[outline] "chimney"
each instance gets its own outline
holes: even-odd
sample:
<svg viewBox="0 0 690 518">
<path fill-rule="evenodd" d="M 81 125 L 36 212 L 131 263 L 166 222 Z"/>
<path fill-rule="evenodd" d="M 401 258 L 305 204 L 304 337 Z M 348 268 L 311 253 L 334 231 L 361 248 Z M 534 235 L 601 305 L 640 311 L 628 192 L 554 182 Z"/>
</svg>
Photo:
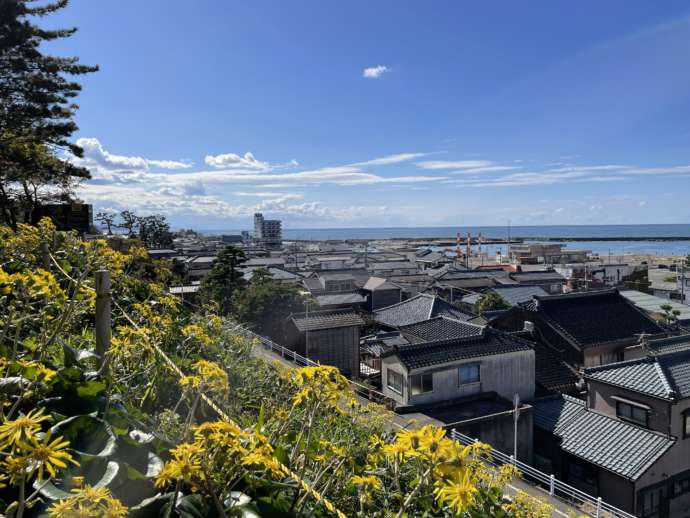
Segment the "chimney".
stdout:
<svg viewBox="0 0 690 518">
<path fill-rule="evenodd" d="M 524 321 L 523 330 L 523 331 L 528 333 L 532 336 L 534 335 L 535 327 L 534 323 L 530 321 Z"/>
</svg>

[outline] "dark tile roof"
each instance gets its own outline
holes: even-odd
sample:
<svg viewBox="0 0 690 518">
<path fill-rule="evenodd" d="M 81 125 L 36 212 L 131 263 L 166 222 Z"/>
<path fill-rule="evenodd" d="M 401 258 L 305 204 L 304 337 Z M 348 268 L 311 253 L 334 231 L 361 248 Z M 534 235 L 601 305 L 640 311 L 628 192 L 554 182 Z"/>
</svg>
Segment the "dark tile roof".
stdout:
<svg viewBox="0 0 690 518">
<path fill-rule="evenodd" d="M 622 362 L 618 362 L 598 367 L 585 369 L 586 378 L 616 386 L 658 398 L 672 399 L 671 388 L 663 372 L 658 366 L 654 358 L 646 357 Z"/>
<path fill-rule="evenodd" d="M 516 285 L 512 286 L 498 286 L 492 289 L 502 297 L 506 302 L 512 306 L 532 301 L 534 296 L 547 296 L 548 294 L 540 286 L 520 285 Z"/>
<path fill-rule="evenodd" d="M 651 396 L 669 400 L 690 398 L 690 349 L 670 350 L 662 353 L 650 352 L 647 357 L 586 369 L 584 374 L 587 378 Z"/>
<path fill-rule="evenodd" d="M 474 336 L 427 342 L 398 346 L 387 353 L 387 355 L 396 355 L 405 366 L 410 370 L 432 366 L 461 360 L 520 351 L 527 351 L 531 349 L 528 342 L 518 337 L 502 332 L 488 328 L 484 328 L 482 334 Z"/>
<path fill-rule="evenodd" d="M 535 352 L 535 378 L 539 392 L 568 392 L 573 389 L 579 377 L 558 354 L 547 346 L 539 342 L 537 342 L 532 345 Z"/>
<path fill-rule="evenodd" d="M 663 371 L 677 399 L 684 399 L 690 397 L 690 351 L 682 351 L 680 352 L 658 355 L 656 357 L 657 362 Z"/>
<path fill-rule="evenodd" d="M 381 324 L 393 327 L 398 327 L 416 323 L 430 319 L 439 316 L 446 316 L 457 320 L 465 321 L 473 317 L 464 313 L 449 303 L 438 297 L 427 294 L 419 294 L 405 301 L 377 310 L 374 314 L 374 320 Z"/>
<path fill-rule="evenodd" d="M 608 290 L 541 297 L 536 297 L 536 311 L 580 347 L 585 348 L 608 342 L 632 338 L 641 333 L 658 334 L 664 332 L 656 323 L 635 307 L 615 290 Z"/>
<path fill-rule="evenodd" d="M 412 342 L 426 342 L 474 336 L 478 336 L 482 334 L 482 327 L 443 316 L 439 316 L 431 319 L 420 322 L 399 327 L 399 331 L 410 338 Z"/>
<path fill-rule="evenodd" d="M 536 281 L 545 282 L 565 282 L 565 277 L 560 273 L 553 271 L 536 271 L 530 272 L 511 273 L 509 277 L 519 282 L 532 282 Z"/>
<path fill-rule="evenodd" d="M 560 446 L 563 451 L 630 480 L 636 480 L 664 454 L 674 445 L 675 441 L 660 433 L 642 428 L 585 408 L 584 402 L 568 396 L 558 396 L 534 401 L 534 425 L 561 438 Z"/>
<path fill-rule="evenodd" d="M 365 298 L 358 293 L 344 293 L 340 294 L 333 294 L 317 296 L 316 299 L 320 307 L 321 306 L 337 305 L 348 304 L 359 304 L 364 302 Z"/>
<path fill-rule="evenodd" d="M 347 310 L 326 310 L 324 311 L 310 311 L 307 319 L 306 313 L 296 313 L 291 316 L 292 321 L 300 332 L 308 330 L 328 329 L 342 327 L 361 326 L 365 324 L 363 320 L 358 314 L 353 311 Z"/>
<path fill-rule="evenodd" d="M 650 352 L 658 354 L 683 351 L 690 349 L 690 334 L 685 334 L 685 335 L 656 339 L 647 341 L 647 347 Z"/>
</svg>

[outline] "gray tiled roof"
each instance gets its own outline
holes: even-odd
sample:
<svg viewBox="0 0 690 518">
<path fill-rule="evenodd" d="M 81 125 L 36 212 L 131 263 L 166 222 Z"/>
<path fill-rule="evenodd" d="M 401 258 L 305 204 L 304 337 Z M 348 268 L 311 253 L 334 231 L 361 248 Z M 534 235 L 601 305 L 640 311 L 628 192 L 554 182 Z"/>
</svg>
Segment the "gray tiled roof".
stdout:
<svg viewBox="0 0 690 518">
<path fill-rule="evenodd" d="M 411 337 L 412 342 L 425 342 L 475 336 L 481 336 L 483 327 L 453 319 L 443 316 L 439 316 L 428 320 L 404 326 L 398 328 L 400 332 Z"/>
<path fill-rule="evenodd" d="M 660 355 L 656 357 L 658 363 L 665 374 L 675 394 L 676 398 L 683 399 L 690 397 L 690 351 L 682 351 L 682 352 Z"/>
<path fill-rule="evenodd" d="M 585 375 L 589 378 L 659 398 L 672 400 L 690 398 L 690 349 L 653 355 L 644 358 L 606 365 L 585 370 Z"/>
<path fill-rule="evenodd" d="M 355 304 L 362 303 L 366 300 L 358 293 L 344 293 L 340 294 L 334 294 L 317 296 L 316 299 L 320 307 L 321 306 L 335 305 L 346 304 Z"/>
<path fill-rule="evenodd" d="M 484 327 L 482 334 L 474 336 L 427 342 L 398 346 L 385 354 L 390 355 L 396 355 L 405 366 L 410 370 L 448 363 L 460 360 L 475 358 L 520 351 L 527 351 L 531 350 L 529 343 L 521 338 L 499 331 Z"/>
<path fill-rule="evenodd" d="M 531 301 L 534 296 L 545 296 L 549 295 L 540 286 L 520 285 L 513 286 L 498 286 L 492 289 L 496 292 L 508 303 L 512 306 Z"/>
<path fill-rule="evenodd" d="M 671 389 L 663 372 L 658 366 L 654 358 L 643 358 L 586 369 L 585 376 L 591 379 L 655 397 L 666 399 L 672 399 Z"/>
<path fill-rule="evenodd" d="M 566 452 L 607 470 L 631 480 L 636 480 L 672 446 L 676 441 L 660 433 L 642 428 L 585 408 L 584 402 L 568 396 L 554 397 L 533 402 L 535 425 L 561 438 L 560 448 Z"/>
<path fill-rule="evenodd" d="M 539 281 L 548 282 L 565 282 L 565 277 L 560 273 L 553 271 L 541 271 L 539 272 L 529 272 L 511 273 L 510 277 L 519 282 Z"/>
<path fill-rule="evenodd" d="M 377 322 L 387 326 L 396 327 L 417 323 L 438 316 L 446 316 L 461 321 L 465 321 L 473 317 L 464 313 L 449 303 L 437 297 L 427 294 L 419 294 L 405 301 L 377 310 L 374 314 L 374 320 Z"/>
<path fill-rule="evenodd" d="M 292 315 L 291 319 L 299 331 L 302 332 L 309 330 L 328 329 L 342 327 L 361 326 L 365 324 L 361 317 L 353 311 L 347 310 L 326 310 L 324 311 L 310 311 L 308 319 L 305 313 L 297 313 Z"/>
<path fill-rule="evenodd" d="M 688 350 L 690 349 L 690 334 L 689 334 L 652 340 L 648 340 L 647 345 L 648 348 L 651 352 L 659 354 L 670 352 L 676 352 Z"/>
</svg>

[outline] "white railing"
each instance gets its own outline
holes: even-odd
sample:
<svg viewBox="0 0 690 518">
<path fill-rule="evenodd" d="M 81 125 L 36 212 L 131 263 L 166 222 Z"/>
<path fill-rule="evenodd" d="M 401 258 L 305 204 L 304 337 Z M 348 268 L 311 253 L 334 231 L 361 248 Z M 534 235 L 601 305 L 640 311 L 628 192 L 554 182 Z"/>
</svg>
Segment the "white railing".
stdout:
<svg viewBox="0 0 690 518">
<path fill-rule="evenodd" d="M 544 489 L 551 497 L 560 499 L 569 504 L 577 506 L 583 513 L 596 518 L 610 517 L 623 518 L 634 518 L 636 517 L 603 501 L 600 497 L 596 498 L 555 478 L 553 474 L 548 475 L 516 459 L 511 455 L 492 449 L 492 462 L 497 466 L 508 464 L 515 466 L 520 472 L 522 479 Z M 474 444 L 477 440 L 451 429 L 451 438 L 465 445 Z"/>
<path fill-rule="evenodd" d="M 240 325 L 236 325 L 233 330 L 242 334 L 246 337 L 254 340 L 258 340 L 264 348 L 273 352 L 285 359 L 301 366 L 317 366 L 319 364 L 308 358 L 299 354 L 294 351 L 276 343 L 271 340 L 252 331 Z M 349 385 L 356 394 L 375 402 L 385 405 L 388 399 L 383 393 L 363 384 L 348 379 Z"/>
</svg>

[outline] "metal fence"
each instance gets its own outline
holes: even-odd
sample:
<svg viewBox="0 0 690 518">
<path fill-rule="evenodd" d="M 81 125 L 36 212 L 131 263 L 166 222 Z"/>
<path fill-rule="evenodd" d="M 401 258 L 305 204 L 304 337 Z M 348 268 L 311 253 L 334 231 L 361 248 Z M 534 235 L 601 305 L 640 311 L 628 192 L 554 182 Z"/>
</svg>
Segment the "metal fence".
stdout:
<svg viewBox="0 0 690 518">
<path fill-rule="evenodd" d="M 542 488 L 552 497 L 557 498 L 576 507 L 588 515 L 597 518 L 609 517 L 624 518 L 634 518 L 636 517 L 603 501 L 600 497 L 596 498 L 555 478 L 553 474 L 548 475 L 500 451 L 492 449 L 492 462 L 497 466 L 508 464 L 515 466 L 520 472 L 522 479 Z M 464 445 L 468 445 L 478 441 L 452 429 L 451 438 Z"/>
<path fill-rule="evenodd" d="M 555 478 L 554 475 L 548 475 L 516 459 L 512 456 L 493 449 L 492 454 L 492 461 L 494 465 L 499 466 L 505 464 L 513 465 L 520 471 L 522 479 L 541 488 L 552 497 L 562 500 L 566 504 L 577 507 L 581 512 L 596 518 L 636 518 L 636 517 L 605 502 L 600 497 L 596 498 Z M 257 340 L 264 349 L 271 351 L 286 360 L 292 362 L 297 366 L 318 366 L 316 362 L 263 336 L 257 334 L 241 325 L 237 325 L 233 330 L 252 340 Z M 370 400 L 384 404 L 389 400 L 383 393 L 372 388 L 351 380 L 347 380 L 355 393 Z M 462 444 L 468 445 L 478 441 L 453 429 L 450 437 Z"/>
</svg>

